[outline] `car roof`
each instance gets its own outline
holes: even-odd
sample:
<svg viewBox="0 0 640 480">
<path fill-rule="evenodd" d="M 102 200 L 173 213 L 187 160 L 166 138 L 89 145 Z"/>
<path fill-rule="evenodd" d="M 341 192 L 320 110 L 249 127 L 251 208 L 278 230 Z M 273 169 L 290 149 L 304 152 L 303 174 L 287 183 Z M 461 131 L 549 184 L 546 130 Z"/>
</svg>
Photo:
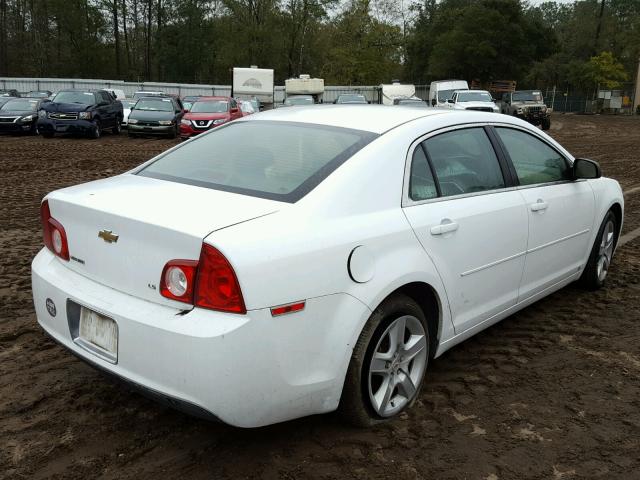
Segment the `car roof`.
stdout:
<svg viewBox="0 0 640 480">
<path fill-rule="evenodd" d="M 200 96 L 197 101 L 229 101 L 232 97 L 224 96 Z"/>
<path fill-rule="evenodd" d="M 399 108 L 392 106 L 356 104 L 348 105 L 335 105 L 331 104 L 308 107 L 301 107 L 285 108 L 266 111 L 252 117 L 250 121 L 285 121 L 324 125 L 342 128 L 348 128 L 368 131 L 380 134 L 408 122 L 419 118 L 438 115 L 452 114 L 453 110 L 428 109 L 420 108 Z"/>
</svg>

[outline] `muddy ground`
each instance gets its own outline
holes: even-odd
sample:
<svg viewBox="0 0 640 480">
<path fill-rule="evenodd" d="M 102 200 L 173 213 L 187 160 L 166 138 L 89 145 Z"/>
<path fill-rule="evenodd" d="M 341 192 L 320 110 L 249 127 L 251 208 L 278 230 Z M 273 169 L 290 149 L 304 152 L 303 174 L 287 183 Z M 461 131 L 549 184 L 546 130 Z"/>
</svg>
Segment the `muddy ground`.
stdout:
<svg viewBox="0 0 640 480">
<path fill-rule="evenodd" d="M 0 478 L 6 479 L 76 478 L 127 479 L 199 478 L 312 479 L 344 478 L 455 479 L 640 479 L 640 237 L 628 242 L 619 250 L 606 288 L 594 294 L 570 286 L 456 347 L 431 364 L 424 389 L 415 407 L 397 421 L 366 431 L 343 426 L 335 415 L 316 416 L 256 430 L 242 430 L 195 419 L 154 403 L 101 375 L 49 340 L 36 324 L 30 290 L 30 261 L 42 244 L 37 210 L 42 197 L 53 189 L 119 173 L 173 145 L 174 140 L 136 139 L 106 135 L 101 140 L 0 137 Z M 626 191 L 640 185 L 640 118 L 556 115 L 551 133 L 575 154 L 599 160 L 605 174 L 617 178 Z M 640 190 L 627 194 L 626 233 L 640 227 Z"/>
</svg>

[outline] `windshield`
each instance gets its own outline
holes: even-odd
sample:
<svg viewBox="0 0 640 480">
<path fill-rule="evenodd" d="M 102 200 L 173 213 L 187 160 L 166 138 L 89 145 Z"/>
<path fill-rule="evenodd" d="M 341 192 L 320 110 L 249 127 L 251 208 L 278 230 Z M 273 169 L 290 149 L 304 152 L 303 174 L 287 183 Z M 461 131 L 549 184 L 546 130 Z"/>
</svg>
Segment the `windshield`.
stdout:
<svg viewBox="0 0 640 480">
<path fill-rule="evenodd" d="M 437 92 L 438 100 L 440 102 L 446 102 L 447 99 L 451 98 L 453 94 L 456 90 L 452 89 L 450 90 L 441 90 Z"/>
<path fill-rule="evenodd" d="M 285 122 L 252 121 L 248 122 L 236 121 L 225 127 L 219 127 L 169 152 L 138 172 L 139 175 L 287 202 L 295 202 L 324 180 L 329 174 L 361 148 L 377 136 L 371 132 L 317 125 Z"/>
<path fill-rule="evenodd" d="M 17 100 L 11 100 L 6 103 L 0 107 L 0 110 L 9 111 L 36 111 L 38 100 L 19 99 Z"/>
<path fill-rule="evenodd" d="M 192 104 L 190 111 L 194 113 L 223 113 L 228 111 L 228 102 L 223 100 L 217 101 L 198 101 Z"/>
<path fill-rule="evenodd" d="M 294 97 L 288 97 L 285 101 L 285 105 L 310 105 L 314 103 L 313 98 L 314 97 L 308 96 L 296 96 Z"/>
<path fill-rule="evenodd" d="M 367 102 L 364 96 L 363 95 L 359 95 L 353 94 L 355 95 L 340 95 L 338 98 L 337 103 L 359 103 L 366 104 Z"/>
<path fill-rule="evenodd" d="M 131 107 L 135 105 L 136 102 L 132 100 L 121 100 L 122 105 L 124 109 L 131 109 Z"/>
<path fill-rule="evenodd" d="M 94 93 L 90 92 L 64 91 L 60 91 L 52 100 L 57 103 L 74 103 L 86 105 L 93 105 L 95 102 L 95 98 Z"/>
<path fill-rule="evenodd" d="M 464 92 L 458 92 L 457 102 L 493 102 L 492 98 L 490 94 L 486 92 L 474 91 L 468 91 Z"/>
<path fill-rule="evenodd" d="M 514 92 L 512 95 L 512 101 L 531 101 L 542 102 L 542 95 L 540 91 L 522 91 L 520 92 Z"/>
<path fill-rule="evenodd" d="M 50 94 L 49 92 L 33 91 L 29 91 L 26 96 L 29 97 L 45 98 L 49 96 Z"/>
<path fill-rule="evenodd" d="M 135 105 L 135 110 L 150 111 L 163 111 L 172 112 L 174 109 L 171 100 L 167 98 L 141 98 Z"/>
</svg>

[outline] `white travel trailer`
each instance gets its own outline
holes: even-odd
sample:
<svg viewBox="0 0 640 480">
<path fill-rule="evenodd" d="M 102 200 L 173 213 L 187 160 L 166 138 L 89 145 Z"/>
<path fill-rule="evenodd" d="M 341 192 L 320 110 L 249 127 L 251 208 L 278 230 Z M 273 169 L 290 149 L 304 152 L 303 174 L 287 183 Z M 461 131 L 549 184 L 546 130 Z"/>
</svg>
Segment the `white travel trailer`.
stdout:
<svg viewBox="0 0 640 480">
<path fill-rule="evenodd" d="M 453 93 L 458 90 L 468 90 L 469 88 L 468 83 L 463 80 L 444 80 L 440 81 L 435 81 L 430 84 L 429 97 L 429 104 L 435 107 L 443 106 L 447 106 L 447 100 L 452 97 Z"/>
<path fill-rule="evenodd" d="M 262 104 L 273 105 L 274 99 L 274 69 L 263 69 L 253 66 L 249 68 L 233 68 L 233 73 L 232 96 L 240 99 L 251 100 L 257 99 Z"/>
<path fill-rule="evenodd" d="M 292 99 L 299 96 L 308 98 L 310 95 L 313 99 L 313 103 L 322 103 L 324 91 L 325 90 L 324 79 L 318 78 L 312 78 L 307 74 L 302 74 L 297 78 L 285 79 L 285 94 L 287 99 L 294 100 Z M 307 102 L 302 102 L 300 104 L 304 104 Z M 298 104 L 294 102 L 293 104 Z"/>
<path fill-rule="evenodd" d="M 402 84 L 398 81 L 393 80 L 391 84 L 384 84 L 380 85 L 382 92 L 382 104 L 387 105 L 394 105 L 394 99 L 401 98 L 410 98 L 415 96 L 415 85 L 411 84 Z"/>
</svg>

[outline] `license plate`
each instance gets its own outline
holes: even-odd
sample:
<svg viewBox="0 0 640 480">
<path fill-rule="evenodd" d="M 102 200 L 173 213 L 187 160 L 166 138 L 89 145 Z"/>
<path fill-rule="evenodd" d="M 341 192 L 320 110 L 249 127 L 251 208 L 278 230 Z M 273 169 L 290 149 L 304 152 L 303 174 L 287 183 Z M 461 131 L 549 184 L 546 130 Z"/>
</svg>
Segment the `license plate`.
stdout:
<svg viewBox="0 0 640 480">
<path fill-rule="evenodd" d="M 111 319 L 89 309 L 82 307 L 80 312 L 79 333 L 80 339 L 107 352 L 112 357 L 117 358 L 118 331 L 116 322 Z"/>
<path fill-rule="evenodd" d="M 61 132 L 62 132 L 66 131 L 68 127 L 66 126 L 56 126 L 56 131 Z"/>
</svg>

